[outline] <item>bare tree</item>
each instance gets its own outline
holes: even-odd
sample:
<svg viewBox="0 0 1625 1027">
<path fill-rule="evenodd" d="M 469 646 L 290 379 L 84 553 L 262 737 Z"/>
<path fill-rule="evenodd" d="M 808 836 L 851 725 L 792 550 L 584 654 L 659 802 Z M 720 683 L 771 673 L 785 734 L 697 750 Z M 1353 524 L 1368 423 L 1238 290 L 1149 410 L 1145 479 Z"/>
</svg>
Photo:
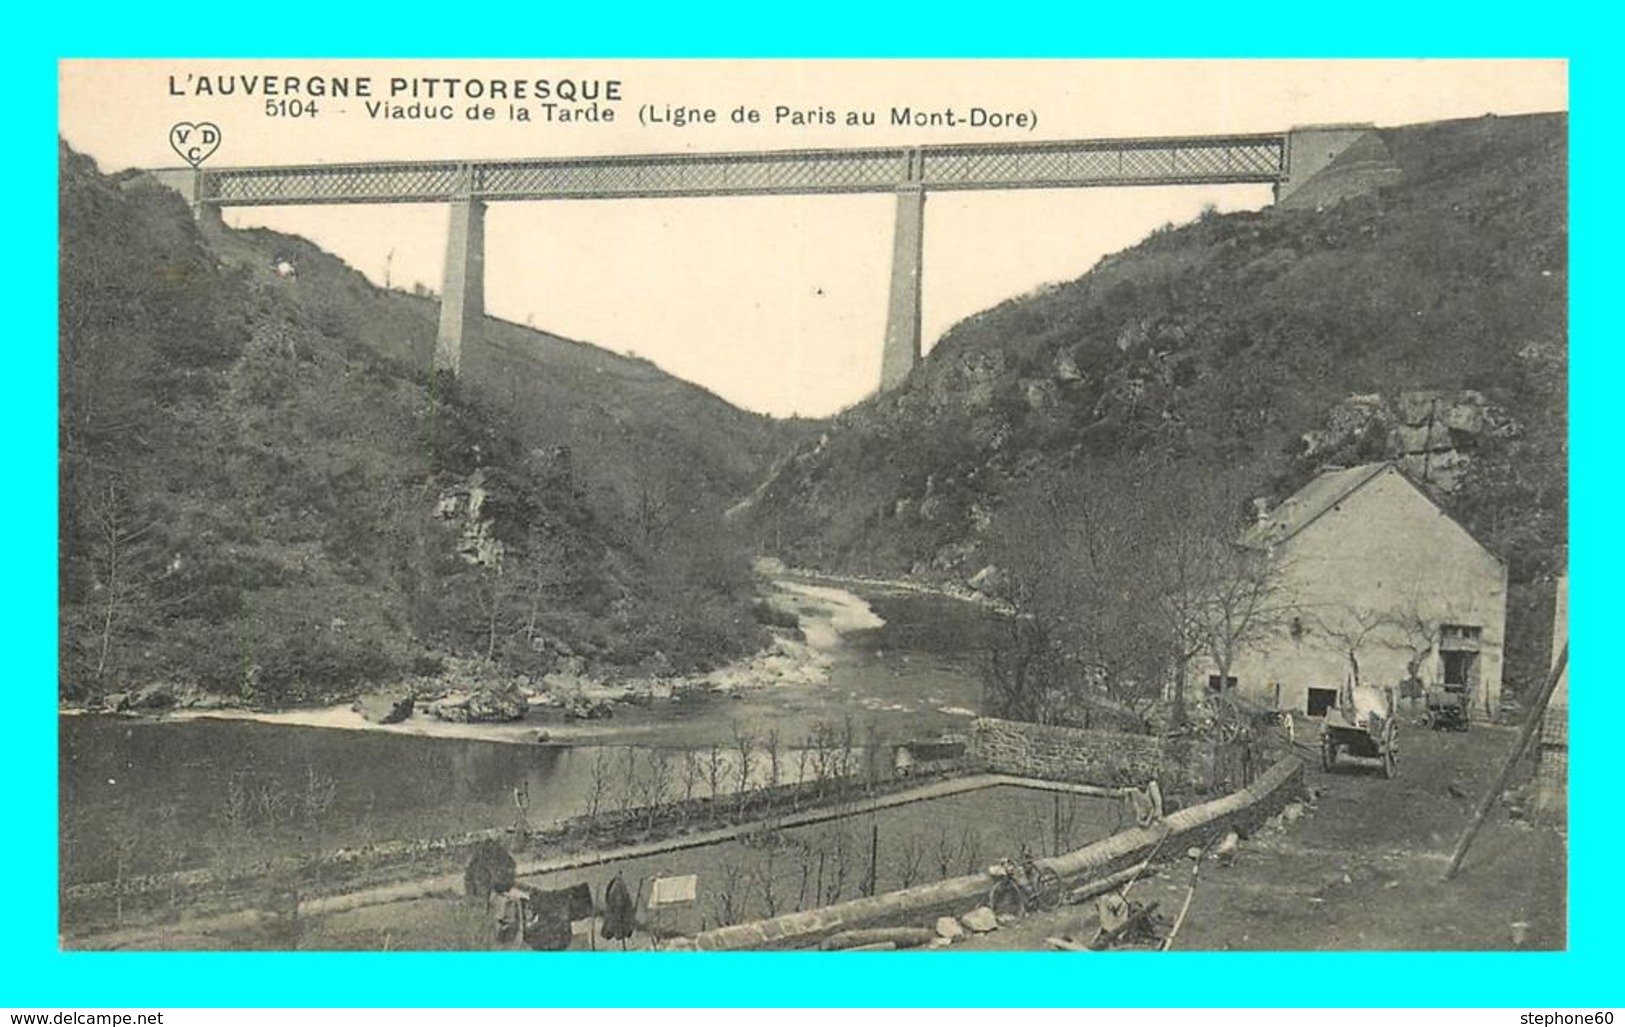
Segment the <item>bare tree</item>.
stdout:
<svg viewBox="0 0 1625 1027">
<path fill-rule="evenodd" d="M 717 926 L 729 926 L 740 922 L 744 915 L 747 898 L 747 883 L 743 865 L 736 860 L 726 859 L 720 862 L 717 889 L 712 903 Z"/>
<path fill-rule="evenodd" d="M 945 879 L 949 876 L 956 854 L 958 850 L 946 824 L 941 824 L 938 828 L 933 853 L 938 873 L 939 879 Z"/>
<path fill-rule="evenodd" d="M 1187 634 L 1198 654 L 1210 660 L 1221 683 L 1227 680 L 1238 657 L 1247 650 L 1281 636 L 1293 614 L 1295 599 L 1284 559 L 1251 547 L 1224 542 L 1206 546 L 1202 579 L 1187 605 Z"/>
<path fill-rule="evenodd" d="M 737 780 L 736 809 L 742 813 L 747 799 L 750 793 L 752 764 L 756 743 L 755 738 L 736 720 L 732 725 L 734 751 L 737 758 L 737 764 L 734 768 Z"/>
<path fill-rule="evenodd" d="M 254 793 L 255 808 L 263 824 L 273 830 L 290 815 L 290 798 L 286 789 L 278 779 L 268 776 L 259 786 Z"/>
<path fill-rule="evenodd" d="M 964 868 L 963 873 L 971 874 L 981 869 L 982 859 L 981 839 L 979 833 L 972 827 L 968 825 L 962 828 L 959 849 Z"/>
<path fill-rule="evenodd" d="M 776 789 L 782 784 L 781 773 L 781 736 L 779 730 L 775 727 L 768 732 L 765 742 L 766 753 L 769 761 L 769 786 Z"/>
<path fill-rule="evenodd" d="M 804 748 L 811 751 L 811 759 L 814 775 L 815 787 L 819 794 L 823 794 L 826 784 L 836 775 L 837 755 L 835 745 L 835 730 L 828 722 L 818 722 L 813 728 Z"/>
<path fill-rule="evenodd" d="M 1285 609 L 1279 564 L 1238 544 L 1243 533 L 1240 472 L 1218 477 L 1200 467 L 1146 458 L 1129 464 L 1083 464 L 1070 477 L 1037 480 L 1015 494 L 1002 512 L 990 555 L 1005 574 L 1007 597 L 1017 611 L 990 656 L 986 679 L 990 713 L 1041 722 L 1075 722 L 1100 716 L 1145 730 L 1153 711 L 1171 691 L 1172 721 L 1182 720 L 1188 665 L 1203 654 L 1228 669 L 1239 651 L 1277 626 Z"/>
<path fill-rule="evenodd" d="M 1017 614 L 990 656 L 988 698 L 996 705 L 987 712 L 1045 723 L 1073 719 L 1089 706 L 1105 702 L 1142 717 L 1159 698 L 1165 673 L 1177 662 L 1177 649 L 1167 630 L 1155 561 L 1160 558 L 1157 519 L 1149 516 L 1145 484 L 1117 469 L 1095 468 L 1068 478 L 1037 481 L 1013 496 L 1000 514 L 989 556 L 1004 573 L 1008 597 Z"/>
<path fill-rule="evenodd" d="M 799 883 L 795 908 L 798 912 L 804 909 L 808 893 L 809 886 L 812 882 L 812 874 L 816 851 L 815 846 L 799 839 L 795 844 L 795 856 L 799 873 Z"/>
<path fill-rule="evenodd" d="M 650 748 L 645 751 L 646 773 L 643 780 L 643 797 L 646 807 L 645 827 L 652 830 L 659 814 L 668 800 L 673 777 L 670 756 L 665 750 Z"/>
<path fill-rule="evenodd" d="M 309 844 L 312 850 L 319 852 L 321 847 L 322 830 L 326 815 L 336 797 L 337 783 L 334 778 L 318 772 L 313 765 L 307 765 L 304 784 L 297 796 L 298 811 L 303 817 L 309 836 Z"/>
<path fill-rule="evenodd" d="M 588 800 L 588 819 L 595 826 L 604 801 L 607 796 L 613 768 L 613 755 L 608 748 L 600 746 L 595 751 L 589 783 Z"/>
<path fill-rule="evenodd" d="M 710 811 L 713 818 L 718 815 L 719 801 L 724 763 L 722 752 L 718 745 L 713 744 L 708 750 L 706 764 L 707 779 L 709 787 Z"/>
<path fill-rule="evenodd" d="M 850 714 L 845 714 L 843 720 L 839 740 L 839 758 L 837 775 L 844 786 L 855 774 L 856 750 L 856 739 L 853 719 Z"/>
<path fill-rule="evenodd" d="M 688 483 L 673 474 L 670 464 L 652 450 L 641 447 L 634 451 L 634 479 L 630 501 L 630 514 L 640 544 L 650 552 L 658 551 L 672 531 L 695 512 L 691 500 L 681 494 Z"/>
<path fill-rule="evenodd" d="M 487 664 L 494 660 L 499 640 L 506 634 L 510 626 L 515 589 L 512 577 L 504 574 L 499 563 L 496 567 L 481 567 L 471 577 L 470 585 L 466 590 L 480 616 L 480 632 L 484 646 L 483 659 Z"/>
<path fill-rule="evenodd" d="M 881 756 L 884 749 L 884 741 L 876 724 L 872 721 L 865 725 L 863 748 L 863 768 L 865 789 L 871 792 L 880 784 L 882 767 Z"/>
<path fill-rule="evenodd" d="M 680 772 L 680 778 L 683 790 L 683 799 L 685 803 L 692 801 L 695 789 L 703 774 L 702 764 L 699 753 L 692 749 L 686 749 L 682 752 Z"/>
<path fill-rule="evenodd" d="M 1436 684 L 1428 667 L 1429 658 L 1439 651 L 1446 624 L 1458 623 L 1466 618 L 1451 602 L 1436 600 L 1428 602 L 1423 600 L 1421 586 L 1418 582 L 1409 589 L 1404 600 L 1393 607 L 1390 612 L 1394 641 L 1409 650 L 1403 691 L 1414 700 L 1421 698 L 1428 685 Z"/>
<path fill-rule="evenodd" d="M 1346 659 L 1350 670 L 1350 680 L 1356 688 L 1363 684 L 1359 655 L 1373 645 L 1389 648 L 1396 646 L 1389 634 L 1397 627 L 1392 611 L 1347 604 L 1314 611 L 1313 617 L 1316 628 Z"/>
<path fill-rule="evenodd" d="M 767 917 L 778 916 L 780 901 L 776 888 L 776 858 L 782 842 L 777 833 L 772 833 L 759 848 L 760 858 L 752 864 L 750 875 L 756 891 L 761 894 Z"/>
<path fill-rule="evenodd" d="M 105 688 L 113 674 L 116 654 L 127 627 L 139 611 L 174 605 L 192 596 L 158 596 L 155 587 L 178 568 L 178 559 L 168 558 L 160 546 L 158 515 L 142 506 L 117 474 L 103 469 L 93 477 L 83 517 L 91 529 L 89 556 L 96 636 L 93 676 L 99 688 Z"/>
<path fill-rule="evenodd" d="M 825 883 L 821 899 L 823 906 L 832 904 L 840 899 L 853 866 L 853 855 L 851 839 L 844 825 L 838 820 L 828 833 L 831 872 Z"/>
<path fill-rule="evenodd" d="M 526 548 L 530 558 L 528 563 L 525 589 L 528 593 L 528 606 L 523 631 L 526 646 L 532 646 L 538 634 L 539 619 L 548 601 L 555 597 L 569 579 L 565 571 L 567 550 L 559 538 L 536 531 L 530 534 Z"/>
<path fill-rule="evenodd" d="M 898 868 L 900 888 L 910 888 L 919 878 L 925 856 L 925 851 L 917 832 L 905 832 L 898 843 Z"/>
<path fill-rule="evenodd" d="M 618 797 L 619 812 L 624 816 L 636 805 L 640 794 L 640 785 L 637 764 L 637 750 L 631 746 L 626 746 L 622 751 L 622 775 Z"/>
</svg>

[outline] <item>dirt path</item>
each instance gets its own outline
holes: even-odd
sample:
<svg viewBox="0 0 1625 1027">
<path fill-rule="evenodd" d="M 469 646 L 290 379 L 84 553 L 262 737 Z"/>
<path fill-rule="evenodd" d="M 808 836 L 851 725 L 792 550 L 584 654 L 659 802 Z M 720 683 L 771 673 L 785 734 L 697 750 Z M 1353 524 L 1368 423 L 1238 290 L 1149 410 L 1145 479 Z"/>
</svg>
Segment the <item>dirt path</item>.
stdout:
<svg viewBox="0 0 1625 1027">
<path fill-rule="evenodd" d="M 1441 879 L 1458 836 L 1512 744 L 1513 728 L 1477 727 L 1465 735 L 1410 729 L 1403 736 L 1401 772 L 1393 781 L 1352 765 L 1328 773 L 1313 765 L 1306 783 L 1320 795 L 1297 822 L 1244 841 L 1233 866 L 1204 865 L 1176 948 L 1183 950 L 1409 950 L 1562 949 L 1566 942 L 1566 838 L 1555 826 L 1534 826 L 1498 806 L 1472 847 L 1460 876 L 1445 884 Z M 1092 906 L 1079 906 L 1036 917 L 968 941 L 963 947 L 989 949 L 1044 949 L 1046 936 L 1093 934 Z M 1190 862 L 1181 860 L 1140 881 L 1130 896 L 1141 901 L 1156 900 L 1171 921 L 1183 903 L 1190 879 Z"/>
</svg>

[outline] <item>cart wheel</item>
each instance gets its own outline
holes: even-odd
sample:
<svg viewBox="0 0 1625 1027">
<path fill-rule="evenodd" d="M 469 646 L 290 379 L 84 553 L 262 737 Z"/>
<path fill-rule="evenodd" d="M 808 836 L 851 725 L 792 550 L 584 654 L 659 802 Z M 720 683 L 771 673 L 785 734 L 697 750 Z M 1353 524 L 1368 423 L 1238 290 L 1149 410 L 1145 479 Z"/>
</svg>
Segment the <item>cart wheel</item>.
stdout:
<svg viewBox="0 0 1625 1027">
<path fill-rule="evenodd" d="M 1391 744 L 1383 753 L 1383 770 L 1385 778 L 1392 779 L 1397 774 L 1396 763 L 1396 754 Z"/>
<path fill-rule="evenodd" d="M 1035 907 L 1040 911 L 1047 912 L 1058 908 L 1062 901 L 1064 889 L 1064 883 L 1056 871 L 1047 867 L 1039 867 L 1032 900 Z"/>
<path fill-rule="evenodd" d="M 1027 900 L 1020 887 L 1007 876 L 1001 876 L 995 882 L 990 890 L 986 902 L 987 907 L 997 915 L 1020 915 L 1026 913 Z"/>
<path fill-rule="evenodd" d="M 1330 772 L 1336 765 L 1337 747 L 1328 736 L 1322 739 L 1321 749 L 1323 769 Z"/>
</svg>

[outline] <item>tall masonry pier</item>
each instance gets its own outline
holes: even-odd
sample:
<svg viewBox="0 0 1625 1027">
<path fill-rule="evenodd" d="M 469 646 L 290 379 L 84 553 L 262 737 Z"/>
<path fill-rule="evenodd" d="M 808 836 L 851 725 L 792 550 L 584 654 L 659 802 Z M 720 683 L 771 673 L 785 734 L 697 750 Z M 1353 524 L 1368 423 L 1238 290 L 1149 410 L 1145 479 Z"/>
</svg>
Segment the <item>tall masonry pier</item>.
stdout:
<svg viewBox="0 0 1625 1027">
<path fill-rule="evenodd" d="M 436 370 L 460 371 L 464 341 L 472 333 L 478 333 L 484 316 L 484 234 L 485 202 L 474 195 L 474 172 L 469 169 L 466 193 L 455 198 L 451 204 L 441 298 L 441 307 L 434 362 Z"/>
<path fill-rule="evenodd" d="M 921 186 L 905 186 L 898 191 L 887 321 L 882 353 L 880 390 L 889 390 L 906 378 L 921 356 L 921 319 L 922 305 L 924 190 Z"/>
<path fill-rule="evenodd" d="M 1372 148 L 1370 126 L 1336 126 L 1283 133 L 896 147 L 478 161 L 391 162 L 165 170 L 156 175 L 185 194 L 195 209 L 306 204 L 447 203 L 451 209 L 435 364 L 441 370 L 459 371 L 466 347 L 478 341 L 484 318 L 484 223 L 487 205 L 496 202 L 867 193 L 894 194 L 896 211 L 886 330 L 882 340 L 881 389 L 900 383 L 920 359 L 925 203 L 928 192 L 952 190 L 1159 186 L 1248 183 L 1274 184 L 1278 201 L 1337 166 L 1341 151 Z M 1299 175 L 1291 165 L 1300 161 L 1310 165 Z"/>
</svg>

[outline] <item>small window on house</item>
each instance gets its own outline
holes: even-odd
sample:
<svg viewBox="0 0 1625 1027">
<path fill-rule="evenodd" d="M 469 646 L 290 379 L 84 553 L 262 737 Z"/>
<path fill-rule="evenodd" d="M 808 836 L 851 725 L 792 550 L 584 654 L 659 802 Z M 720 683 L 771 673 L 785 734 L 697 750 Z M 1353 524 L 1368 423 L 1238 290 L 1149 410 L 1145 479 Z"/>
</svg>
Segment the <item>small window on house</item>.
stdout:
<svg viewBox="0 0 1625 1027">
<path fill-rule="evenodd" d="M 1329 709 L 1336 705 L 1338 690 L 1334 688 L 1321 688 L 1309 687 L 1307 693 L 1306 714 L 1311 717 L 1324 717 Z"/>
<path fill-rule="evenodd" d="M 1223 679 L 1221 689 L 1221 680 L 1219 675 L 1209 675 L 1208 680 L 1208 691 L 1216 695 L 1222 691 L 1227 691 L 1235 688 L 1237 683 L 1236 677 L 1227 675 Z"/>
<path fill-rule="evenodd" d="M 1441 624 L 1439 648 L 1442 665 L 1444 687 L 1451 690 L 1468 692 L 1475 691 L 1478 684 L 1479 664 L 1482 630 L 1478 625 Z"/>
</svg>

